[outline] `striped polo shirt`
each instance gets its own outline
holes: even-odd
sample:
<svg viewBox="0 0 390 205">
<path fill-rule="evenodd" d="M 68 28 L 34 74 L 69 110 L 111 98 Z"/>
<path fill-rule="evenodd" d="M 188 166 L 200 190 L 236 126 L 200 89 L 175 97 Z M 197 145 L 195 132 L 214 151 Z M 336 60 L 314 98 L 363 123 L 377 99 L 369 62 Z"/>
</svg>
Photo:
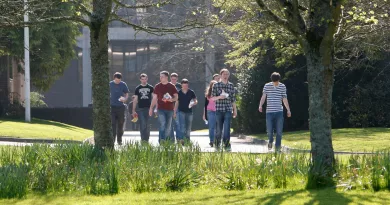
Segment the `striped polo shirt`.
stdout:
<svg viewBox="0 0 390 205">
<path fill-rule="evenodd" d="M 267 107 L 266 112 L 268 113 L 279 112 L 283 112 L 283 108 L 282 103 L 283 98 L 287 98 L 286 90 L 286 86 L 282 83 L 280 83 L 280 81 L 278 86 L 274 86 L 273 82 L 272 82 L 265 84 L 265 85 L 263 89 L 263 94 L 266 94 L 267 100 Z"/>
</svg>

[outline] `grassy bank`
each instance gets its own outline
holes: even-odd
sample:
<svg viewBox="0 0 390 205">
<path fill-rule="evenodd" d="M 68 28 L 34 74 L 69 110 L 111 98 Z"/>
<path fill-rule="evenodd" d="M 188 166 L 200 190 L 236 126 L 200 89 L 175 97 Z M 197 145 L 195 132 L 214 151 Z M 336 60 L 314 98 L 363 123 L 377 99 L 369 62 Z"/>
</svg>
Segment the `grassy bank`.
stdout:
<svg viewBox="0 0 390 205">
<path fill-rule="evenodd" d="M 33 119 L 31 123 L 26 123 L 22 121 L 12 121 L 8 120 L 0 119 L 0 137 L 26 138 L 39 139 L 53 139 L 70 140 L 74 140 L 81 141 L 93 135 L 93 131 L 73 126 L 62 123 L 51 121 L 37 119 Z"/>
</svg>

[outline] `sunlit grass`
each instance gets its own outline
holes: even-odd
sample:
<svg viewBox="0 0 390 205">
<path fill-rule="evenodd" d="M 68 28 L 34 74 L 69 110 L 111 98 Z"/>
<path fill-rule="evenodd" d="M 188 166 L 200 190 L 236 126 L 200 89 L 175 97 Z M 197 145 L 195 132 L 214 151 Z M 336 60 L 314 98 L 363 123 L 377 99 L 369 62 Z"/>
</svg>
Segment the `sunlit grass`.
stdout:
<svg viewBox="0 0 390 205">
<path fill-rule="evenodd" d="M 126 192 L 111 196 L 95 196 L 80 194 L 59 194 L 37 195 L 28 195 L 26 199 L 0 200 L 0 204 L 19 205 L 42 204 L 46 204 L 71 205 L 75 204 L 88 205 L 114 205 L 140 204 L 151 205 L 155 204 L 159 205 L 164 204 L 194 204 L 198 205 L 209 204 L 239 204 L 252 205 L 263 204 L 268 205 L 314 204 L 329 205 L 340 204 L 387 204 L 390 200 L 390 192 L 384 191 L 374 193 L 369 191 L 348 191 L 329 189 L 315 190 L 311 191 L 301 190 L 286 190 L 276 189 L 270 190 L 230 191 L 218 189 L 199 189 L 187 191 L 180 193 L 165 192 L 153 193 L 143 193 L 139 194 L 130 192 Z"/>
<path fill-rule="evenodd" d="M 374 150 L 381 150 L 385 149 L 390 148 L 390 128 L 350 128 L 346 129 L 334 129 L 332 133 L 333 145 L 335 151 L 356 151 L 354 152 L 363 151 L 371 152 Z M 310 131 L 299 131 L 297 132 L 287 132 L 283 134 L 282 144 L 294 148 L 310 148 Z M 265 133 L 258 135 L 253 135 L 257 138 L 267 140 L 268 138 Z"/>
<path fill-rule="evenodd" d="M 74 140 L 81 141 L 93 135 L 93 131 L 73 126 L 62 123 L 51 121 L 41 120 L 37 119 L 33 119 L 31 123 L 28 123 L 20 121 L 12 121 L 1 119 L 0 122 L 0 137 L 28 138 L 37 139 L 53 139 L 70 140 Z"/>
</svg>

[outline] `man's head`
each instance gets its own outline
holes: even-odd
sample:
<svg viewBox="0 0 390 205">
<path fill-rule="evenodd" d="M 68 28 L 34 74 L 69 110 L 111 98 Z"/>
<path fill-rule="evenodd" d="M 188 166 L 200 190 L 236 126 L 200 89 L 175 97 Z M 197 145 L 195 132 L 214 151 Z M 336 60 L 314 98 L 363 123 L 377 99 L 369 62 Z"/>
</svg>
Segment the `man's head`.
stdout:
<svg viewBox="0 0 390 205">
<path fill-rule="evenodd" d="M 178 74 L 177 73 L 173 73 L 169 76 L 171 77 L 171 82 L 172 84 L 176 84 L 178 80 Z"/>
<path fill-rule="evenodd" d="M 271 78 L 272 82 L 279 82 L 281 78 L 280 74 L 276 72 L 275 72 L 271 74 Z"/>
<path fill-rule="evenodd" d="M 213 76 L 213 80 L 217 81 L 218 83 L 220 79 L 220 75 L 218 74 L 214 74 Z"/>
<path fill-rule="evenodd" d="M 160 82 L 163 83 L 167 83 L 168 82 L 169 72 L 167 71 L 161 71 L 160 74 Z"/>
<path fill-rule="evenodd" d="M 182 89 L 186 90 L 187 89 L 189 88 L 189 81 L 186 79 L 182 79 L 181 83 Z"/>
<path fill-rule="evenodd" d="M 144 73 L 143 72 L 140 76 L 140 81 L 142 85 L 146 85 L 148 80 L 148 76 Z"/>
<path fill-rule="evenodd" d="M 118 84 L 120 83 L 122 78 L 122 74 L 118 72 L 117 71 L 114 75 L 114 81 L 117 85 Z"/>
<path fill-rule="evenodd" d="M 228 81 L 230 74 L 229 70 L 227 69 L 222 69 L 220 72 L 221 80 L 224 81 Z"/>
</svg>

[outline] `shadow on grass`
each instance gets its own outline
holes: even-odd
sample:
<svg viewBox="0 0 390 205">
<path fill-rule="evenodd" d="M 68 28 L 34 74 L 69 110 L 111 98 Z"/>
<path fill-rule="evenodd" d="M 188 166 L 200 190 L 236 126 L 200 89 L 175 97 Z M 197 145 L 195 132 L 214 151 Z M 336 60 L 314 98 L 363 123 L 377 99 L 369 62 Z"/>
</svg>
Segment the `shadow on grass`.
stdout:
<svg viewBox="0 0 390 205">
<path fill-rule="evenodd" d="M 124 202 L 133 201 L 133 204 L 156 204 L 160 205 L 165 204 L 177 205 L 186 204 L 246 204 L 262 204 L 266 205 L 283 204 L 302 204 L 309 205 L 313 204 L 324 205 L 341 205 L 354 203 L 359 204 L 384 204 L 389 199 L 378 194 L 374 195 L 374 193 L 368 190 L 365 193 L 359 192 L 352 193 L 339 191 L 329 188 L 328 189 L 312 190 L 303 190 L 289 191 L 275 190 L 270 190 L 270 192 L 264 191 L 231 191 L 233 192 L 217 190 L 215 193 L 211 192 L 189 193 L 184 192 L 152 193 L 143 193 L 138 195 L 133 193 L 116 195 L 112 195 L 117 201 L 112 201 L 113 198 L 109 197 L 100 198 L 99 196 L 90 199 L 87 195 L 57 194 L 44 195 L 36 194 L 28 196 L 25 203 L 34 204 L 70 204 L 75 201 L 86 204 L 95 204 L 95 202 L 102 204 L 129 204 Z M 24 204 L 23 200 L 6 200 L 7 204 Z M 68 196 L 71 200 L 67 201 Z M 383 193 L 384 196 L 389 193 Z"/>
</svg>

